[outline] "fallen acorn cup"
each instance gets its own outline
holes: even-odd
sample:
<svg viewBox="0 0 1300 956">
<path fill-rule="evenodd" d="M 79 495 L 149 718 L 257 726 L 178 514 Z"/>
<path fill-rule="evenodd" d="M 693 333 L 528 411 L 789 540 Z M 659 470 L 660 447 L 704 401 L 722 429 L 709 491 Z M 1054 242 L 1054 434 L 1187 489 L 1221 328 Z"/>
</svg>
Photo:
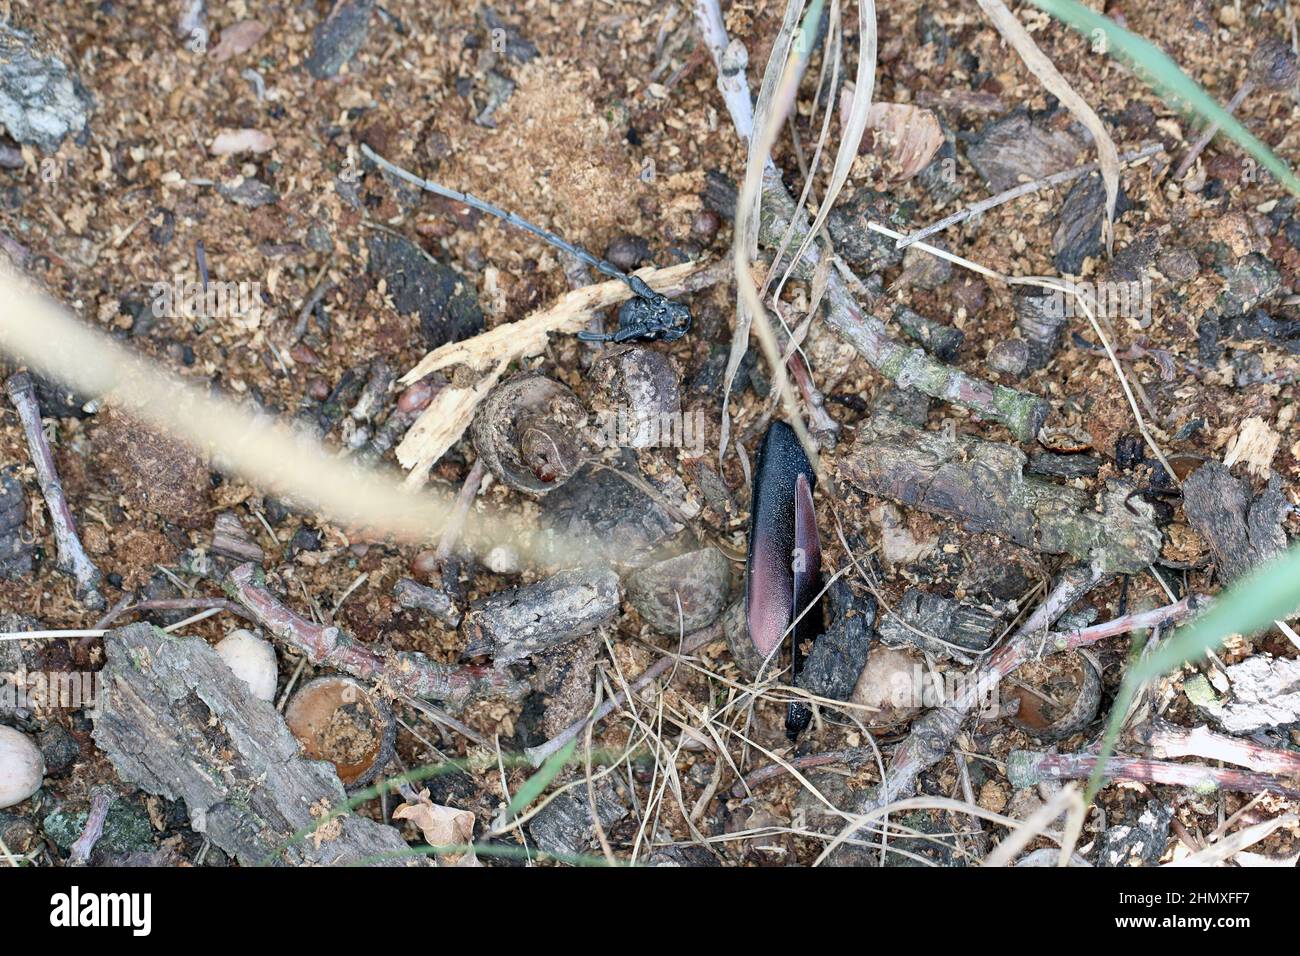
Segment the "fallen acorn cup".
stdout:
<svg viewBox="0 0 1300 956">
<path fill-rule="evenodd" d="M 308 682 L 295 695 L 284 713 L 290 730 L 298 740 L 306 758 L 332 762 L 344 787 L 353 789 L 370 782 L 389 761 L 394 753 L 395 722 L 388 706 L 357 680 L 339 676 L 327 676 Z"/>
<path fill-rule="evenodd" d="M 804 641 L 815 640 L 822 630 L 819 596 L 821 575 L 821 550 L 812 498 L 816 477 L 792 427 L 779 421 L 771 423 L 759 448 L 755 463 L 745 595 L 746 620 L 750 639 L 763 659 L 769 657 L 789 631 L 792 650 L 791 683 L 796 683 L 800 662 L 799 647 Z M 811 711 L 804 703 L 792 702 L 787 707 L 786 732 L 792 742 L 811 721 Z"/>
<path fill-rule="evenodd" d="M 516 375 L 495 387 L 478 407 L 471 425 L 473 442 L 483 461 L 496 477 L 512 488 L 542 496 L 563 484 L 577 471 L 586 455 L 579 434 L 587 421 L 587 412 L 570 389 L 537 373 L 526 372 Z"/>
<path fill-rule="evenodd" d="M 1068 655 L 1054 655 L 1022 669 L 1018 679 L 1013 684 L 1009 696 L 1018 700 L 1019 708 L 1011 722 L 1037 739 L 1047 741 L 1062 740 L 1085 729 L 1096 717 L 1102 695 L 1102 681 L 1096 667 L 1083 655 L 1076 652 Z"/>
</svg>

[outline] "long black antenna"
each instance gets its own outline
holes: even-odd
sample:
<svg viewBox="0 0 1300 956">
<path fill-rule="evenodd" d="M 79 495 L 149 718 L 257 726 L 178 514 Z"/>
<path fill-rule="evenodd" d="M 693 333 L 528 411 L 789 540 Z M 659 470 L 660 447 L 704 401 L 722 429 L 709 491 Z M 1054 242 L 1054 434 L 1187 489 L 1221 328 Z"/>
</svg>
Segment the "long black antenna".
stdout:
<svg viewBox="0 0 1300 956">
<path fill-rule="evenodd" d="M 469 194 L 461 192 L 420 177 L 385 159 L 363 143 L 360 148 L 364 155 L 383 169 L 414 186 L 490 214 L 518 228 L 528 232 L 571 255 L 605 275 L 623 281 L 639 295 L 641 291 L 629 276 L 607 261 L 571 244 L 554 234 L 492 204 Z"/>
</svg>

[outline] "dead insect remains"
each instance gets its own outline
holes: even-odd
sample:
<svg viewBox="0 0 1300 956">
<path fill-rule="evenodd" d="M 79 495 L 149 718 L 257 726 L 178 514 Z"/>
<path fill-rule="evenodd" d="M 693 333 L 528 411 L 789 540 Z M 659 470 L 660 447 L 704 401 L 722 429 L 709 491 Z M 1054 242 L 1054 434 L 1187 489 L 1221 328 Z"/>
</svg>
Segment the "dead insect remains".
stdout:
<svg viewBox="0 0 1300 956">
<path fill-rule="evenodd" d="M 622 304 L 619 310 L 619 325 L 617 331 L 611 333 L 579 332 L 578 337 L 584 341 L 601 342 L 612 341 L 618 343 L 636 340 L 676 340 L 690 331 L 692 316 L 688 306 L 669 299 L 651 288 L 639 277 L 625 273 L 611 263 L 567 242 L 558 236 L 486 201 L 419 177 L 381 157 L 364 143 L 360 149 L 364 155 L 383 169 L 414 186 L 489 214 L 538 237 L 555 247 L 566 252 L 597 271 L 627 284 L 635 296 Z"/>
</svg>

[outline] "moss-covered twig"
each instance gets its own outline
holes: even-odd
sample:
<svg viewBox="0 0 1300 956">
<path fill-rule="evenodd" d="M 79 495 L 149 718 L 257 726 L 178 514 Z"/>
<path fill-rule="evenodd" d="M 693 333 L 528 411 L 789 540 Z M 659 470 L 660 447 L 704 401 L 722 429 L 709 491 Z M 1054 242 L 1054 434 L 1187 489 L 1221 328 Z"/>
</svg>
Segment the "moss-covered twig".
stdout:
<svg viewBox="0 0 1300 956">
<path fill-rule="evenodd" d="M 229 572 L 228 585 L 230 596 L 246 607 L 269 633 L 305 654 L 311 664 L 333 667 L 364 680 L 379 682 L 390 693 L 444 702 L 454 708 L 460 708 L 473 698 L 487 696 L 521 697 L 527 688 L 500 669 L 476 666 L 452 666 L 439 663 L 418 652 L 401 652 L 360 642 L 335 626 L 318 625 L 300 616 L 279 602 L 261 582 L 259 569 L 254 564 L 245 564 Z"/>
<path fill-rule="evenodd" d="M 868 493 L 890 498 L 910 506 L 960 519 L 969 529 L 997 534 L 1024 547 L 1095 563 L 1109 573 L 1137 573 L 1157 557 L 1163 540 L 1148 504 L 1131 498 L 1129 486 L 1112 481 L 1101 493 L 1100 510 L 1089 493 L 1024 474 L 1027 458 L 1016 446 L 971 437 L 919 430 L 889 415 L 879 415 L 859 428 L 853 448 L 840 459 L 840 467 L 851 482 Z"/>
<path fill-rule="evenodd" d="M 828 274 L 826 288 L 826 319 L 829 326 L 859 352 L 880 373 L 901 387 L 911 387 L 928 395 L 970 409 L 984 418 L 1002 424 L 1020 441 L 1032 441 L 1051 410 L 1047 402 L 1037 396 L 972 377 L 917 348 L 904 345 L 891 337 L 882 321 L 860 307 L 843 277 L 833 270 Z M 795 212 L 795 205 L 775 169 L 765 171 L 759 237 L 760 243 L 772 248 L 778 247 Z M 793 269 L 794 276 L 810 281 L 823 252 L 812 243 Z M 801 244 L 809 229 L 802 216 L 796 218 L 793 245 Z"/>
</svg>

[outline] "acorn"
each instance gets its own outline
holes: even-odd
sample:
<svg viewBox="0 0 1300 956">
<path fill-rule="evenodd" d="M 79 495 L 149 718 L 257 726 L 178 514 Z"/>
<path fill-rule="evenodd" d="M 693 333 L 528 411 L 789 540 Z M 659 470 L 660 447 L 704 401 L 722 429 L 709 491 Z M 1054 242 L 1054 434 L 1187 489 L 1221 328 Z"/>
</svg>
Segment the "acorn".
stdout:
<svg viewBox="0 0 1300 956">
<path fill-rule="evenodd" d="M 45 770 L 44 762 L 40 749 L 27 735 L 7 726 L 0 726 L 0 810 L 27 800 L 42 787 Z"/>
<path fill-rule="evenodd" d="M 216 645 L 216 651 L 236 675 L 247 684 L 254 697 L 270 702 L 275 697 L 278 675 L 278 664 L 274 648 L 270 643 L 245 629 L 238 629 L 231 632 Z"/>
<path fill-rule="evenodd" d="M 285 720 L 308 759 L 327 761 L 333 764 L 344 787 L 354 789 L 363 786 L 375 777 L 393 757 L 396 725 L 390 707 L 359 681 L 339 676 L 327 676 L 308 682 L 295 695 L 285 712 Z"/>
</svg>

